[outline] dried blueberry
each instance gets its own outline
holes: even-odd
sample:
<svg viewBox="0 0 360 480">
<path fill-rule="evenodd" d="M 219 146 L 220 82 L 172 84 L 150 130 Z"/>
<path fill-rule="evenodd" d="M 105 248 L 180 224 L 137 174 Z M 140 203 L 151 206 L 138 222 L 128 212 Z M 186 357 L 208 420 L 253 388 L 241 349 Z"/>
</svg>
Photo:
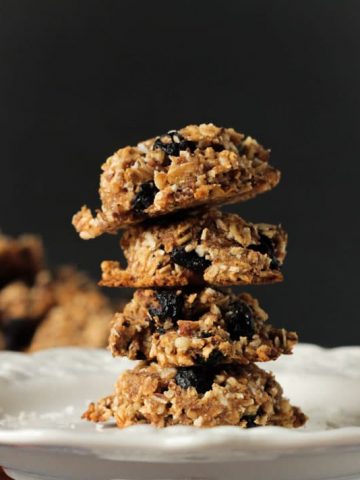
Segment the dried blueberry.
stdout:
<svg viewBox="0 0 360 480">
<path fill-rule="evenodd" d="M 18 318 L 11 320 L 7 323 L 2 326 L 2 330 L 5 338 L 5 348 L 8 350 L 21 350 L 28 346 L 32 339 L 39 321 L 34 320 L 25 318 Z"/>
<path fill-rule="evenodd" d="M 208 332 L 201 332 L 201 338 L 208 338 L 212 336 L 212 333 Z"/>
<path fill-rule="evenodd" d="M 212 144 L 211 146 L 215 152 L 220 152 L 224 150 L 226 148 L 222 145 L 220 144 Z"/>
<path fill-rule="evenodd" d="M 157 192 L 159 191 L 152 180 L 141 185 L 139 190 L 136 195 L 132 203 L 133 210 L 137 213 L 141 213 L 151 205 L 153 204 L 154 198 Z"/>
<path fill-rule="evenodd" d="M 255 331 L 255 327 L 252 312 L 248 305 L 243 302 L 239 301 L 231 305 L 224 315 L 226 326 L 232 340 L 237 340 L 241 337 L 245 337 L 250 338 L 254 335 Z"/>
<path fill-rule="evenodd" d="M 166 329 L 161 326 L 157 325 L 154 319 L 150 319 L 149 324 L 150 333 L 152 334 L 157 333 L 160 335 L 162 335 L 166 333 Z"/>
<path fill-rule="evenodd" d="M 213 382 L 214 372 L 208 370 L 201 367 L 195 367 L 191 368 L 185 367 L 183 368 L 178 368 L 175 378 L 176 383 L 182 388 L 186 389 L 190 387 L 195 387 L 198 393 L 204 393 L 211 389 Z"/>
<path fill-rule="evenodd" d="M 168 156 L 179 156 L 180 151 L 189 149 L 192 153 L 195 150 L 196 146 L 195 142 L 189 141 L 187 140 L 175 130 L 171 130 L 166 134 L 162 135 L 155 140 L 153 147 L 153 149 L 160 149 L 164 151 Z"/>
<path fill-rule="evenodd" d="M 156 331 L 159 335 L 162 335 L 166 333 L 166 330 L 162 327 L 158 327 L 157 326 Z"/>
<path fill-rule="evenodd" d="M 183 297 L 172 290 L 158 290 L 156 293 L 156 297 L 161 307 L 157 308 L 150 307 L 148 311 L 151 317 L 157 316 L 160 320 L 165 321 L 168 317 L 174 320 L 179 318 L 182 314 L 183 306 Z"/>
<path fill-rule="evenodd" d="M 136 360 L 146 360 L 146 356 L 142 351 L 138 351 L 136 355 Z"/>
<path fill-rule="evenodd" d="M 200 257 L 195 251 L 186 252 L 185 247 L 175 247 L 172 251 L 170 255 L 174 263 L 194 271 L 197 272 L 202 272 L 212 263 L 204 257 Z"/>
<path fill-rule="evenodd" d="M 245 420 L 247 423 L 247 428 L 251 428 L 258 427 L 259 425 L 255 423 L 256 415 L 247 415 L 242 417 L 242 420 Z"/>
<path fill-rule="evenodd" d="M 149 321 L 149 325 L 150 333 L 153 334 L 156 330 L 156 325 L 154 319 L 151 318 Z"/>
<path fill-rule="evenodd" d="M 259 235 L 260 239 L 260 244 L 256 245 L 249 245 L 248 248 L 259 253 L 268 255 L 271 259 L 270 268 L 274 269 L 278 269 L 280 267 L 280 263 L 277 257 L 276 257 L 274 244 L 270 238 L 260 233 Z"/>
<path fill-rule="evenodd" d="M 212 366 L 217 365 L 223 363 L 223 362 L 225 358 L 224 354 L 220 351 L 216 349 L 214 349 L 210 354 L 208 358 L 206 360 L 203 356 L 198 355 L 195 360 L 197 364 L 205 366 Z"/>
</svg>

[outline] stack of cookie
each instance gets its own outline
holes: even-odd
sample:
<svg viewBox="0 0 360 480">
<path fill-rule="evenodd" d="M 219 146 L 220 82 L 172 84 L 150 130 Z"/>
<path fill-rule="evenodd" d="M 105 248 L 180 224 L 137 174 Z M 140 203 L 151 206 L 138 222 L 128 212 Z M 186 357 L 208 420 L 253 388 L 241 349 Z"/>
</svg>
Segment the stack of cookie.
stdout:
<svg viewBox="0 0 360 480">
<path fill-rule="evenodd" d="M 265 224 L 252 224 L 233 214 L 220 212 L 214 205 L 242 201 L 274 188 L 281 174 L 268 163 L 269 152 L 253 139 L 238 132 L 210 125 L 192 125 L 117 151 L 103 166 L 100 187 L 102 206 L 95 217 L 86 206 L 74 216 L 73 223 L 83 239 L 93 238 L 105 232 L 114 233 L 127 226 L 120 242 L 128 265 L 124 270 L 116 260 L 102 262 L 102 285 L 112 287 L 134 287 L 138 289 L 123 311 L 114 315 L 109 342 L 112 354 L 142 361 L 134 368 L 120 375 L 113 394 L 89 406 L 83 417 L 95 421 L 105 421 L 113 416 L 119 428 L 144 422 L 161 427 L 178 424 L 206 427 L 218 425 L 237 425 L 244 428 L 265 425 L 299 427 L 307 420 L 299 408 L 291 406 L 283 396 L 281 387 L 271 375 L 254 364 L 276 359 L 280 354 L 290 354 L 297 341 L 296 333 L 273 327 L 267 321 L 268 317 L 255 298 L 246 293 L 236 294 L 225 287 L 233 285 L 251 285 L 277 282 L 283 279 L 280 269 L 286 254 L 287 235 L 280 226 Z"/>
</svg>

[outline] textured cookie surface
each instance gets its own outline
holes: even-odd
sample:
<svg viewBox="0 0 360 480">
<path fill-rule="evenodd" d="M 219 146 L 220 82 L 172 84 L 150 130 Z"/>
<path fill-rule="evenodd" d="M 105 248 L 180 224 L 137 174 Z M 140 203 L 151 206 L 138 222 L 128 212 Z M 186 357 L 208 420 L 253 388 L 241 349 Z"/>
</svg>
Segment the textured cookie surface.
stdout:
<svg viewBox="0 0 360 480">
<path fill-rule="evenodd" d="M 230 203 L 246 200 L 271 189 L 277 184 L 280 178 L 280 173 L 268 164 L 269 151 L 263 148 L 257 141 L 230 128 L 220 128 L 210 124 L 192 125 L 140 143 L 135 147 L 126 147 L 119 150 L 104 163 L 100 183 L 101 208 L 94 217 L 89 208 L 84 207 L 73 217 L 73 224 L 83 239 L 95 238 L 105 232 L 113 233 L 127 224 L 137 223 L 147 218 L 171 213 L 176 210 L 191 208 L 201 205 Z"/>
<path fill-rule="evenodd" d="M 132 360 L 143 359 L 152 360 L 164 367 L 203 365 L 212 365 L 237 362 L 243 364 L 273 360 L 282 354 L 290 354 L 297 341 L 296 333 L 273 327 L 266 322 L 268 316 L 260 307 L 257 301 L 251 295 L 244 293 L 236 295 L 229 290 L 221 290 L 210 288 L 199 290 L 137 290 L 131 302 L 126 305 L 123 312 L 115 314 L 112 325 L 109 343 L 113 356 L 126 356 Z"/>
<path fill-rule="evenodd" d="M 210 427 L 220 425 L 235 425 L 245 428 L 267 425 L 277 425 L 291 428 L 303 425 L 307 419 L 299 408 L 291 406 L 287 399 L 283 398 L 281 386 L 276 382 L 272 375 L 262 370 L 255 365 L 208 368 L 195 367 L 191 368 L 162 368 L 156 364 L 148 365 L 144 363 L 131 370 L 124 372 L 117 381 L 114 394 L 90 405 L 82 417 L 97 422 L 103 422 L 113 417 L 120 428 L 135 424 L 148 423 L 160 427 L 171 425 L 193 425 L 199 427 Z"/>
<path fill-rule="evenodd" d="M 216 209 L 189 213 L 186 217 L 178 215 L 171 219 L 167 218 L 150 225 L 145 224 L 131 227 L 125 231 L 121 240 L 121 245 L 128 264 L 126 269 L 122 269 L 118 261 L 103 261 L 102 266 L 102 285 L 113 287 L 123 286 L 140 288 L 155 287 L 170 287 L 208 284 L 218 286 L 256 284 L 277 282 L 283 279 L 280 269 L 286 254 L 287 235 L 281 227 L 267 224 L 251 224 L 234 214 L 224 213 Z"/>
</svg>

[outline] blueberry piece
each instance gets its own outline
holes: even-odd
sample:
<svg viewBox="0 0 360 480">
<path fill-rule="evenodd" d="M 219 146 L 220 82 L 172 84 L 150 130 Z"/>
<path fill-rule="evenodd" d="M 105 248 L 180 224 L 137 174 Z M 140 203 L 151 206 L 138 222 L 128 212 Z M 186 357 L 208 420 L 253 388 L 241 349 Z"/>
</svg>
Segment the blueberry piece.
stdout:
<svg viewBox="0 0 360 480">
<path fill-rule="evenodd" d="M 168 318 L 175 320 L 179 318 L 182 314 L 183 306 L 184 301 L 182 295 L 177 295 L 175 291 L 171 290 L 158 290 L 156 293 L 156 297 L 161 307 L 157 308 L 150 307 L 148 311 L 151 317 L 157 316 L 160 320 L 164 321 Z"/>
<path fill-rule="evenodd" d="M 152 180 L 141 185 L 139 190 L 136 195 L 132 203 L 133 210 L 137 213 L 141 213 L 148 207 L 153 204 L 154 198 L 157 192 L 159 191 Z"/>
<path fill-rule="evenodd" d="M 215 152 L 220 152 L 224 150 L 226 148 L 222 145 L 220 144 L 212 144 L 211 146 Z"/>
<path fill-rule="evenodd" d="M 249 245 L 248 248 L 259 253 L 268 255 L 271 259 L 270 268 L 273 269 L 277 269 L 280 267 L 280 263 L 277 257 L 276 257 L 274 244 L 270 238 L 260 233 L 259 235 L 260 239 L 260 244 L 256 245 Z"/>
<path fill-rule="evenodd" d="M 220 350 L 214 349 L 211 353 L 206 361 L 206 364 L 209 365 L 216 365 L 221 363 L 224 361 L 225 357 L 224 355 Z"/>
<path fill-rule="evenodd" d="M 160 335 L 162 335 L 166 333 L 166 332 L 165 328 L 161 327 L 162 326 L 157 326 L 154 320 L 152 318 L 149 323 L 150 333 L 152 334 L 157 333 Z"/>
<path fill-rule="evenodd" d="M 222 352 L 216 349 L 214 349 L 210 354 L 208 358 L 206 360 L 203 356 L 198 355 L 195 360 L 197 364 L 205 366 L 212 366 L 220 364 L 224 361 L 225 357 Z"/>
<path fill-rule="evenodd" d="M 172 251 L 170 255 L 173 262 L 179 265 L 194 271 L 197 272 L 202 272 L 212 263 L 204 257 L 200 257 L 195 251 L 186 252 L 184 247 L 175 247 Z"/>
<path fill-rule="evenodd" d="M 169 143 L 163 143 L 159 137 L 154 143 L 153 148 L 154 149 L 159 149 L 163 150 L 166 154 L 167 155 L 178 156 L 179 152 L 179 145 L 171 142 Z"/>
<path fill-rule="evenodd" d="M 162 135 L 156 139 L 153 145 L 153 149 L 160 149 L 164 151 L 168 156 L 179 156 L 180 152 L 181 151 L 189 149 L 192 153 L 195 150 L 196 146 L 195 142 L 189 141 L 187 140 L 176 131 L 172 130 L 166 134 Z"/>
<path fill-rule="evenodd" d="M 146 356 L 145 355 L 142 351 L 138 351 L 136 355 L 136 360 L 146 360 Z"/>
<path fill-rule="evenodd" d="M 255 327 L 252 312 L 248 305 L 243 302 L 239 301 L 231 305 L 227 311 L 224 315 L 226 326 L 232 340 L 237 340 L 241 337 L 245 337 L 250 338 L 254 335 L 255 331 Z"/>
<path fill-rule="evenodd" d="M 8 350 L 21 350 L 28 346 L 30 343 L 37 327 L 38 321 L 33 320 L 25 318 L 19 318 L 17 319 L 12 319 L 7 323 L 2 326 L 2 330 L 5 338 L 5 348 Z"/>
<path fill-rule="evenodd" d="M 191 368 L 185 367 L 183 368 L 178 368 L 175 378 L 176 383 L 182 388 L 186 389 L 194 386 L 198 393 L 204 393 L 212 388 L 214 373 L 201 367 L 197 367 Z"/>
<path fill-rule="evenodd" d="M 201 332 L 201 338 L 208 338 L 212 336 L 213 335 L 209 332 Z"/>
<path fill-rule="evenodd" d="M 253 415 L 242 416 L 242 420 L 245 420 L 247 423 L 247 428 L 250 428 L 259 427 L 259 425 L 255 423 L 256 415 L 252 416 Z"/>
<path fill-rule="evenodd" d="M 156 326 L 155 322 L 153 318 L 152 317 L 149 321 L 149 325 L 150 333 L 153 334 L 156 330 Z"/>
</svg>

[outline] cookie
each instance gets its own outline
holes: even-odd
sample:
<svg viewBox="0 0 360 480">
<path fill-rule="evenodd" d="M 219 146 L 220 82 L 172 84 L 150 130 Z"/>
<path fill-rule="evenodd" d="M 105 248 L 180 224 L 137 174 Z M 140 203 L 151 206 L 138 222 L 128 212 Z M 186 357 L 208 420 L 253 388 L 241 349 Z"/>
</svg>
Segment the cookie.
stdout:
<svg viewBox="0 0 360 480">
<path fill-rule="evenodd" d="M 31 286 L 20 280 L 12 282 L 0 289 L 0 323 L 17 318 L 25 318 L 34 319 L 41 318 L 55 303 L 53 288 L 53 279 L 49 272 L 45 270 L 37 274 Z"/>
<path fill-rule="evenodd" d="M 49 286 L 49 275 L 44 269 L 44 251 L 41 239 L 34 235 L 26 234 L 16 238 L 0 234 L 0 349 L 22 350 L 28 345 L 41 319 L 53 304 L 53 300 Z"/>
<path fill-rule="evenodd" d="M 0 233 L 0 289 L 14 280 L 21 280 L 28 284 L 32 284 L 38 272 L 43 268 L 44 256 L 43 246 L 41 241 L 37 236 L 31 235 L 22 235 L 17 238 L 6 236 Z"/>
<path fill-rule="evenodd" d="M 3 339 L 0 349 L 17 350 L 24 350 L 29 344 L 39 324 L 56 302 L 53 291 L 52 280 L 50 273 L 44 270 L 38 273 L 34 279 L 32 285 L 27 284 L 22 280 L 13 281 L 0 289 L 0 329 Z"/>
<path fill-rule="evenodd" d="M 35 333 L 29 348 L 31 352 L 48 348 L 66 346 L 78 346 L 100 348 L 104 348 L 107 343 L 110 327 L 110 321 L 113 314 L 113 310 L 110 301 L 102 293 L 88 276 L 70 267 L 62 267 L 57 272 L 52 287 L 55 305 L 42 320 Z"/>
<path fill-rule="evenodd" d="M 186 216 L 180 216 L 151 224 L 144 224 L 131 227 L 124 232 L 120 243 L 127 261 L 127 269 L 122 269 L 118 261 L 102 261 L 102 278 L 101 285 L 112 287 L 132 287 L 141 288 L 172 287 L 210 284 L 216 286 L 258 284 L 279 282 L 284 278 L 280 270 L 286 254 L 287 235 L 280 226 L 265 224 L 250 224 L 237 215 L 221 212 L 217 208 L 203 211 L 190 213 Z"/>
<path fill-rule="evenodd" d="M 82 418 L 97 422 L 104 422 L 114 417 L 118 427 L 123 428 L 131 425 L 148 423 L 158 427 L 174 425 L 191 425 L 199 427 L 211 427 L 219 425 L 234 425 L 244 428 L 248 428 L 266 425 L 275 425 L 292 428 L 299 427 L 305 423 L 306 418 L 299 408 L 291 406 L 288 400 L 284 398 L 282 389 L 271 374 L 264 371 L 253 364 L 245 366 L 223 366 L 216 368 L 193 367 L 187 368 L 162 368 L 155 363 L 151 364 L 141 363 L 132 370 L 128 370 L 121 374 L 115 386 L 115 393 L 89 406 Z"/>
<path fill-rule="evenodd" d="M 93 288 L 88 290 L 78 290 L 72 294 L 72 298 L 64 302 L 59 303 L 53 308 L 49 312 L 37 329 L 35 333 L 29 348 L 30 352 L 36 351 L 48 348 L 66 346 L 77 346 L 99 348 L 106 348 L 110 326 L 110 321 L 113 314 L 109 301 L 96 289 Z"/>
<path fill-rule="evenodd" d="M 278 329 L 265 322 L 269 317 L 260 307 L 258 301 L 247 293 L 235 294 L 228 290 L 206 288 L 202 290 L 136 290 L 132 300 L 125 307 L 122 313 L 115 314 L 112 325 L 109 342 L 110 350 L 114 356 L 126 356 L 132 360 L 145 359 L 155 361 L 162 367 L 183 367 L 197 365 L 212 365 L 238 362 L 244 364 L 274 360 L 282 354 L 290 354 L 297 341 L 296 332 L 288 332 L 284 329 Z"/>
<path fill-rule="evenodd" d="M 34 351 L 46 348 L 70 345 L 78 345 L 88 347 L 105 347 L 107 342 L 113 310 L 111 303 L 85 274 L 81 273 L 70 267 L 61 268 L 54 274 L 47 270 L 40 271 L 35 277 L 30 285 L 21 280 L 17 280 L 9 283 L 0 290 L 0 349 L 24 351 Z"/>
<path fill-rule="evenodd" d="M 269 152 L 254 139 L 230 128 L 220 128 L 212 124 L 189 125 L 177 131 L 173 130 L 164 135 L 142 142 L 133 148 L 129 146 L 119 150 L 103 164 L 100 185 L 101 209 L 94 215 L 85 205 L 73 218 L 73 224 L 83 239 L 95 238 L 105 232 L 114 233 L 128 224 L 137 223 L 145 219 L 171 213 L 177 210 L 192 208 L 203 205 L 216 205 L 247 200 L 276 186 L 280 178 L 280 172 L 268 164 Z"/>
</svg>

